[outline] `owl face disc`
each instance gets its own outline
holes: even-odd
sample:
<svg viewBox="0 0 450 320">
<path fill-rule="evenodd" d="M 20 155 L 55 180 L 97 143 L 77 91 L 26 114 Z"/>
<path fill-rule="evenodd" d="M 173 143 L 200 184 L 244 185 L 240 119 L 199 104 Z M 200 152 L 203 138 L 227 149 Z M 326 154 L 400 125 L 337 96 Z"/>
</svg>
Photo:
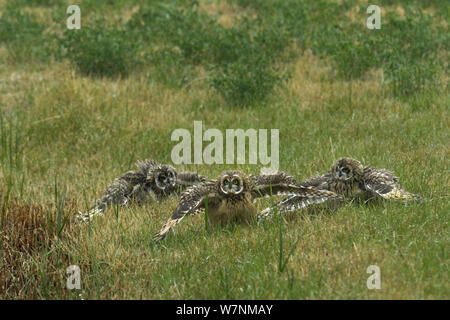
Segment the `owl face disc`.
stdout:
<svg viewBox="0 0 450 320">
<path fill-rule="evenodd" d="M 155 182 L 158 188 L 162 189 L 163 190 L 169 186 L 175 186 L 176 182 L 177 176 L 174 170 L 169 168 L 165 168 L 158 171 L 155 176 Z"/>
<path fill-rule="evenodd" d="M 244 188 L 244 184 L 242 178 L 238 175 L 235 174 L 231 176 L 227 175 L 224 175 L 221 180 L 220 187 L 221 191 L 225 194 L 239 194 L 242 192 Z"/>
<path fill-rule="evenodd" d="M 363 172 L 363 166 L 359 161 L 352 158 L 342 158 L 336 161 L 331 170 L 333 175 L 336 180 L 344 181 L 348 181 L 353 179 L 357 179 L 362 176 Z"/>
<path fill-rule="evenodd" d="M 335 169 L 334 174 L 336 179 L 341 180 L 345 180 L 345 181 L 350 179 L 353 178 L 353 170 L 346 166 L 337 166 Z"/>
</svg>

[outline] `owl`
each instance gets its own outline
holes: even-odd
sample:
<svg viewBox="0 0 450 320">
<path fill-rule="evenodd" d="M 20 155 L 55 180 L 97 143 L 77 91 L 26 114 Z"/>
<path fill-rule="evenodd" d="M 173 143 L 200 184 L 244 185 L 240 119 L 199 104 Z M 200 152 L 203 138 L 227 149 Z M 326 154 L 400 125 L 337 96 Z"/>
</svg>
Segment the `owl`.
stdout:
<svg viewBox="0 0 450 320">
<path fill-rule="evenodd" d="M 200 185 L 193 186 L 182 193 L 178 207 L 174 210 L 172 215 L 159 231 L 154 237 L 155 242 L 163 240 L 172 227 L 176 225 L 187 215 L 191 215 L 206 212 L 208 222 L 212 227 L 219 226 L 223 226 L 228 223 L 249 224 L 257 219 L 257 211 L 254 204 L 256 199 L 273 195 L 296 195 L 301 203 L 305 205 L 322 202 L 330 199 L 339 198 L 339 196 L 332 192 L 324 190 L 317 190 L 311 187 L 305 187 L 296 185 L 296 180 L 287 174 L 282 172 L 266 175 L 249 176 L 239 171 L 226 171 L 219 176 L 217 180 L 212 180 Z"/>
<path fill-rule="evenodd" d="M 364 166 L 357 160 L 350 158 L 341 158 L 334 163 L 330 171 L 321 176 L 314 177 L 301 183 L 300 186 L 308 187 L 312 187 L 319 190 L 326 190 L 334 192 L 342 196 L 347 199 L 352 199 L 359 195 L 364 198 L 379 197 L 386 199 L 402 200 L 406 201 L 411 200 L 421 201 L 421 196 L 407 192 L 399 183 L 399 178 L 395 176 L 391 171 L 384 169 L 379 169 L 368 166 Z M 285 211 L 289 211 L 296 210 L 303 199 L 298 198 L 294 195 L 284 199 L 277 203 L 274 207 L 266 209 L 259 214 L 266 217 L 276 206 L 278 210 Z"/>
<path fill-rule="evenodd" d="M 160 201 L 177 194 L 188 187 L 197 184 L 205 182 L 209 179 L 195 173 L 186 172 L 177 174 L 176 170 L 169 165 L 160 164 L 151 159 L 137 161 L 135 165 L 138 169 L 134 171 L 129 171 L 122 176 L 114 180 L 105 190 L 102 198 L 97 200 L 95 205 L 86 213 L 79 212 L 77 216 L 78 220 L 86 221 L 98 215 L 103 213 L 107 206 L 114 205 L 125 206 L 132 202 L 139 204 L 149 201 Z"/>
</svg>

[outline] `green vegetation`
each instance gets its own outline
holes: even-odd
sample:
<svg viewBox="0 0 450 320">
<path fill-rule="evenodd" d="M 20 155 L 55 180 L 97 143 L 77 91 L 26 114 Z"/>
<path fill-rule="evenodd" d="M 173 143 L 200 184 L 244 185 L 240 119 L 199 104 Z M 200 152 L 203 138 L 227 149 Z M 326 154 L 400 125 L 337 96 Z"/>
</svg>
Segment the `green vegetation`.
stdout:
<svg viewBox="0 0 450 320">
<path fill-rule="evenodd" d="M 46 42 L 49 38 L 44 33 L 45 29 L 45 25 L 37 22 L 33 18 L 28 12 L 22 12 L 15 6 L 11 5 L 2 10 L 2 16 L 0 19 L 0 43 L 4 47 L 6 47 L 9 53 L 9 62 L 13 62 L 22 63 L 26 61 L 40 61 L 44 62 L 48 59 L 50 54 L 48 44 Z"/>
<path fill-rule="evenodd" d="M 66 30 L 66 4 L 61 1 L 0 1 L 0 8 L 0 299 L 97 299 L 101 298 L 200 299 L 341 299 L 449 298 L 448 274 L 449 212 L 449 152 L 450 130 L 448 82 L 448 5 L 443 1 L 382 1 L 381 31 L 366 29 L 366 1 L 227 0 L 172 1 L 81 1 L 82 30 Z M 280 129 L 280 168 L 301 180 L 328 169 L 337 157 L 352 156 L 367 164 L 393 170 L 407 190 L 423 195 L 423 203 L 402 203 L 382 201 L 352 203 L 335 210 L 320 207 L 284 215 L 247 227 L 206 230 L 205 216 L 187 217 L 159 247 L 152 244 L 151 238 L 177 205 L 177 200 L 126 209 L 113 208 L 83 227 L 71 222 L 78 211 L 86 210 L 113 179 L 130 169 L 136 160 L 150 157 L 162 163 L 171 163 L 171 134 L 177 127 L 192 130 L 193 120 L 201 120 L 206 128 Z M 223 170 L 236 168 L 249 173 L 259 173 L 260 165 L 183 165 L 177 169 L 196 171 L 213 179 Z M 66 267 L 77 264 L 82 270 L 82 292 L 66 290 Z M 371 264 L 381 267 L 382 290 L 367 290 L 367 269 Z M 260 210 L 276 199 L 257 202 Z"/>
<path fill-rule="evenodd" d="M 74 63 L 82 74 L 97 76 L 126 76 L 140 63 L 136 57 L 137 49 L 136 43 L 129 41 L 126 30 L 108 29 L 103 26 L 94 27 L 86 26 L 79 30 L 71 30 L 67 29 L 65 32 L 65 37 L 61 40 L 62 44 L 66 51 L 65 56 Z"/>
<path fill-rule="evenodd" d="M 274 26 L 266 27 L 259 19 L 246 17 L 229 28 L 220 25 L 209 15 L 200 11 L 196 5 L 182 9 L 175 6 L 170 6 L 159 4 L 151 4 L 146 7 L 136 14 L 128 24 L 134 35 L 144 43 L 149 46 L 151 54 L 157 56 L 154 63 L 165 70 L 156 74 L 164 74 L 168 65 L 176 65 L 177 69 L 170 76 L 185 77 L 185 73 L 179 70 L 185 68 L 192 69 L 192 67 L 201 65 L 209 74 L 207 82 L 221 94 L 228 103 L 240 105 L 249 105 L 261 102 L 282 81 L 284 77 L 273 70 L 273 64 L 278 61 L 285 61 L 278 56 L 289 44 L 288 38 L 283 35 L 283 30 Z M 177 83 L 183 84 L 181 80 Z"/>
</svg>

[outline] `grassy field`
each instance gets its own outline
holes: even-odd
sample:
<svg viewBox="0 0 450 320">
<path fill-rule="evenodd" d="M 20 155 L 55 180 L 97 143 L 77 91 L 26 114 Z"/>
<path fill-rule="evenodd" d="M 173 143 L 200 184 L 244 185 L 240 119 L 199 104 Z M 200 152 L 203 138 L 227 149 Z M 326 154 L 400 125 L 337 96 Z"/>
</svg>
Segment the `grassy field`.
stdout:
<svg viewBox="0 0 450 320">
<path fill-rule="evenodd" d="M 381 30 L 367 30 L 367 1 L 200 0 L 195 2 L 179 1 L 81 1 L 81 30 L 66 30 L 67 1 L 45 0 L 21 1 L 0 0 L 0 168 L 1 190 L 0 235 L 0 299 L 449 299 L 449 211 L 450 126 L 448 80 L 448 1 L 381 1 Z M 202 121 L 204 129 L 278 129 L 280 134 L 280 169 L 301 180 L 326 171 L 337 158 L 350 155 L 367 165 L 393 170 L 408 191 L 423 195 L 423 203 L 388 202 L 350 203 L 333 211 L 324 207 L 296 212 L 244 228 L 224 229 L 208 233 L 203 216 L 187 217 L 160 246 L 152 244 L 152 237 L 178 204 L 176 200 L 121 209 L 117 217 L 112 210 L 82 227 L 71 222 L 77 211 L 89 207 L 111 181 L 133 167 L 135 160 L 150 158 L 171 165 L 172 132 L 179 127 L 193 131 L 194 121 Z M 214 179 L 225 169 L 237 168 L 247 173 L 259 173 L 261 165 L 191 165 L 175 166 L 180 170 L 193 170 Z M 66 290 L 66 267 L 77 264 L 81 269 L 81 290 Z M 381 269 L 381 290 L 369 290 L 366 285 L 370 264 Z M 258 202 L 258 209 L 264 209 L 271 199 Z"/>
</svg>

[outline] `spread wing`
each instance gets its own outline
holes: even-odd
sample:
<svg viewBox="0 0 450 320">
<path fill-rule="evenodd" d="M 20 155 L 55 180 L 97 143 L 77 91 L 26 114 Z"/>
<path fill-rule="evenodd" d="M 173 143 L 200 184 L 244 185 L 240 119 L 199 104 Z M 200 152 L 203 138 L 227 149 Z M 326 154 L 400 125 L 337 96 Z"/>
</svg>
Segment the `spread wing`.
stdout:
<svg viewBox="0 0 450 320">
<path fill-rule="evenodd" d="M 127 204 L 136 191 L 141 189 L 145 181 L 145 177 L 141 171 L 129 171 L 119 178 L 116 178 L 105 190 L 101 199 L 97 200 L 95 205 L 86 213 L 79 212 L 77 216 L 77 220 L 87 221 L 98 215 L 102 215 L 106 207 L 118 203 L 121 207 Z"/>
<path fill-rule="evenodd" d="M 165 189 L 165 193 L 168 195 L 174 195 L 178 196 L 184 191 L 190 187 L 199 184 L 204 183 L 210 180 L 205 177 L 200 175 L 196 173 L 188 172 L 184 172 L 182 173 L 178 173 L 175 185 L 171 186 L 169 186 Z"/>
<path fill-rule="evenodd" d="M 369 167 L 364 167 L 364 188 L 368 191 L 372 192 L 386 199 L 403 200 L 411 200 L 420 201 L 422 196 L 407 192 L 399 183 L 399 177 L 394 176 L 393 172 L 385 169 L 380 169 Z"/>
<path fill-rule="evenodd" d="M 311 186 L 300 183 L 293 177 L 283 172 L 278 172 L 274 174 L 260 175 L 254 176 L 253 174 L 250 178 L 254 185 L 252 194 L 254 198 L 264 197 L 268 197 L 272 195 L 281 195 L 301 196 L 309 197 L 318 194 L 320 195 L 325 194 L 331 195 L 329 192 L 322 192 Z"/>
<path fill-rule="evenodd" d="M 159 165 L 157 162 L 152 159 L 146 159 L 144 160 L 140 160 L 136 161 L 135 166 L 141 171 L 143 175 L 146 175 L 150 170 L 151 169 Z"/>
<path fill-rule="evenodd" d="M 209 204 L 217 200 L 217 194 L 215 191 L 216 185 L 214 180 L 202 184 L 196 185 L 187 189 L 187 190 L 182 193 L 178 207 L 173 211 L 172 215 L 159 231 L 154 237 L 154 240 L 158 242 L 164 239 L 171 228 L 175 226 L 187 215 L 194 215 L 202 212 L 205 208 L 206 198 Z"/>
<path fill-rule="evenodd" d="M 322 203 L 328 201 L 343 201 L 343 198 L 339 195 L 333 192 L 325 190 L 321 190 L 315 189 L 311 187 L 304 187 L 304 195 L 295 195 L 289 196 L 281 200 L 272 206 L 265 209 L 259 213 L 258 212 L 257 218 L 259 219 L 271 217 L 276 211 L 279 213 L 294 211 L 308 206 L 314 204 Z"/>
<path fill-rule="evenodd" d="M 330 173 L 320 176 L 315 177 L 301 183 L 292 177 L 282 172 L 272 175 L 263 175 L 255 177 L 252 176 L 252 180 L 256 183 L 257 192 L 265 196 L 272 194 L 287 194 L 289 196 L 276 203 L 276 204 L 264 210 L 258 214 L 258 218 L 263 218 L 271 216 L 275 211 L 282 212 L 293 211 L 307 206 L 312 204 L 321 203 L 330 200 L 343 201 L 342 197 L 333 192 L 327 190 L 330 177 Z"/>
<path fill-rule="evenodd" d="M 330 191 L 317 189 L 309 186 L 304 186 L 297 181 L 292 177 L 282 172 L 271 175 L 251 176 L 252 181 L 255 183 L 254 198 L 273 195 L 278 195 L 282 194 L 286 195 L 290 195 L 273 206 L 266 209 L 258 215 L 258 218 L 270 216 L 276 209 L 282 212 L 295 210 L 312 204 L 319 203 L 330 200 L 342 200 L 342 197 Z"/>
<path fill-rule="evenodd" d="M 313 177 L 300 183 L 301 186 L 308 187 L 312 187 L 316 189 L 327 190 L 329 190 L 329 183 L 332 179 L 332 174 L 328 171 L 326 174 L 318 176 Z"/>
<path fill-rule="evenodd" d="M 304 189 L 295 178 L 283 172 L 278 172 L 273 174 L 253 175 L 250 176 L 250 180 L 253 185 L 252 191 L 252 195 L 253 199 L 264 197 L 269 197 L 273 195 L 287 195 L 294 194 L 300 190 Z"/>
<path fill-rule="evenodd" d="M 199 173 L 186 172 L 182 172 L 184 173 L 179 173 L 177 176 L 177 185 L 183 187 L 187 187 L 202 183 L 204 183 L 212 180 L 210 180 L 203 176 L 198 174 Z"/>
<path fill-rule="evenodd" d="M 138 169 L 140 171 L 142 175 L 146 176 L 149 171 L 155 167 L 157 167 L 159 164 L 155 160 L 151 159 L 145 159 L 143 160 L 139 160 L 134 164 Z"/>
</svg>

